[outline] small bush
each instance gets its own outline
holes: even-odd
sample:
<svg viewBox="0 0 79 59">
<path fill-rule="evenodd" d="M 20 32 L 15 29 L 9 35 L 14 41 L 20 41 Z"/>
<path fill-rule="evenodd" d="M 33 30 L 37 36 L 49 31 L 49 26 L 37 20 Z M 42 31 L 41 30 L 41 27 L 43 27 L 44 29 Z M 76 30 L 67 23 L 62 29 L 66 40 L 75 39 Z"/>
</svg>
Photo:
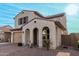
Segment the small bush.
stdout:
<svg viewBox="0 0 79 59">
<path fill-rule="evenodd" d="M 22 46 L 22 43 L 18 43 L 18 46 Z"/>
<path fill-rule="evenodd" d="M 77 45 L 77 46 L 79 50 L 79 45 Z"/>
<path fill-rule="evenodd" d="M 33 48 L 33 44 L 31 44 L 30 48 Z"/>
<path fill-rule="evenodd" d="M 79 43 L 77 43 L 77 47 L 79 50 Z"/>
<path fill-rule="evenodd" d="M 75 45 L 75 49 L 78 50 L 79 50 L 79 42 L 76 42 Z"/>
</svg>

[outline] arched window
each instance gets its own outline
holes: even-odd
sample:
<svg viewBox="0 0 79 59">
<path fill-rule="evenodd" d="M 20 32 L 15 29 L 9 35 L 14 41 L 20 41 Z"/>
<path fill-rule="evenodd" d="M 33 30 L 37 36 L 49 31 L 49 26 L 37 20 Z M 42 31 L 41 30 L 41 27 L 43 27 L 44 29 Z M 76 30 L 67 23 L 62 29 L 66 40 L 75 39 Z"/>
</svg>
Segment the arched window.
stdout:
<svg viewBox="0 0 79 59">
<path fill-rule="evenodd" d="M 50 38 L 49 39 L 50 35 L 50 32 L 48 27 L 44 27 L 42 31 L 42 35 L 43 43 L 43 47 L 46 47 L 47 46 L 47 42 L 49 42 Z"/>
</svg>

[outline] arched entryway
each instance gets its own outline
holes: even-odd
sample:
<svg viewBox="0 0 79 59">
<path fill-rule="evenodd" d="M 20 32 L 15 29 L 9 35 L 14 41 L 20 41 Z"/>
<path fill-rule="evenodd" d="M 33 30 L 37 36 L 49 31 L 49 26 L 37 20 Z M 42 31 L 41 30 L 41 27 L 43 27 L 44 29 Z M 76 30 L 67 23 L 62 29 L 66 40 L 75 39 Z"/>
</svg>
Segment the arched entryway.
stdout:
<svg viewBox="0 0 79 59">
<path fill-rule="evenodd" d="M 50 32 L 48 27 L 44 27 L 42 31 L 42 35 L 43 43 L 43 47 L 47 47 L 47 44 L 49 47 L 50 41 Z"/>
<path fill-rule="evenodd" d="M 25 37 L 27 46 L 28 45 L 30 44 L 30 30 L 28 29 L 25 30 Z"/>
<path fill-rule="evenodd" d="M 36 28 L 34 28 L 33 33 L 33 44 L 36 48 L 38 45 L 38 29 Z"/>
</svg>

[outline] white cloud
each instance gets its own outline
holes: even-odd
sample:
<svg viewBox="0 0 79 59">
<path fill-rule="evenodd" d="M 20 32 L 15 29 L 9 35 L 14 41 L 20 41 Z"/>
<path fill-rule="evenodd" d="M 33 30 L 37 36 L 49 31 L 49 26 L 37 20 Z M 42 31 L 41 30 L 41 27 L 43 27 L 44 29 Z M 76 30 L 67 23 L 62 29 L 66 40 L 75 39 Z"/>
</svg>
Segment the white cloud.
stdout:
<svg viewBox="0 0 79 59">
<path fill-rule="evenodd" d="M 70 16 L 76 15 L 78 11 L 78 6 L 75 4 L 69 4 L 65 9 L 66 14 Z"/>
</svg>

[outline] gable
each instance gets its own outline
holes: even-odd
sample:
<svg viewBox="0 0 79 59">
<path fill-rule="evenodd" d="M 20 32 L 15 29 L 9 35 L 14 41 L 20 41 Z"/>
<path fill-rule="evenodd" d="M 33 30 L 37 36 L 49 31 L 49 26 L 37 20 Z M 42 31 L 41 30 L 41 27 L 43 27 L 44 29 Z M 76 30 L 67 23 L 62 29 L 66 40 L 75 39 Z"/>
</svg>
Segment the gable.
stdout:
<svg viewBox="0 0 79 59">
<path fill-rule="evenodd" d="M 16 15 L 14 19 L 21 18 L 27 16 L 32 16 L 33 14 L 33 12 L 23 11 L 20 12 L 20 13 Z"/>
<path fill-rule="evenodd" d="M 50 26 L 55 23 L 52 21 L 47 20 L 38 18 L 35 18 L 33 19 L 23 26 L 23 28 L 28 27 L 40 26 L 44 25 L 45 26 L 51 25 Z"/>
<path fill-rule="evenodd" d="M 23 26 L 23 27 L 30 26 L 34 26 L 39 25 L 37 26 L 46 25 L 47 27 L 48 23 L 52 28 L 52 23 L 53 23 L 57 26 L 63 30 L 67 30 L 66 29 L 59 21 L 48 20 L 50 19 L 47 20 L 43 18 L 35 18 L 33 19 Z M 29 24 L 30 24 L 30 25 L 29 26 Z"/>
</svg>

